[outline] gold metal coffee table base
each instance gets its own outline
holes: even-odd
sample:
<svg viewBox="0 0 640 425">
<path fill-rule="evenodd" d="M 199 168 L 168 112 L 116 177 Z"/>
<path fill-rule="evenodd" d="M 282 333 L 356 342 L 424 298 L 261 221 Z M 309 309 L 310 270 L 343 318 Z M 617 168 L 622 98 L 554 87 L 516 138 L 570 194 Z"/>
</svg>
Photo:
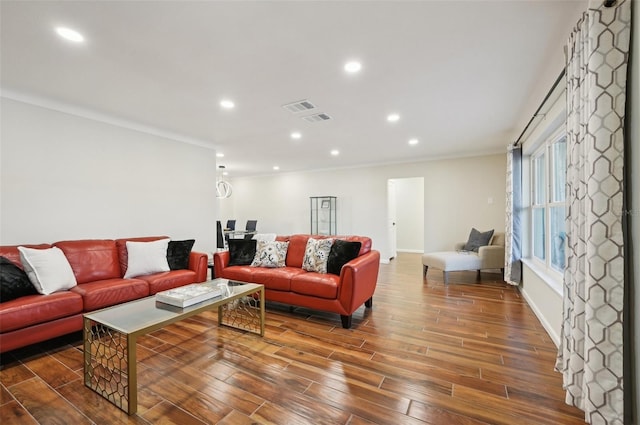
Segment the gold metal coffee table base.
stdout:
<svg viewBox="0 0 640 425">
<path fill-rule="evenodd" d="M 264 306 L 264 286 L 255 284 L 236 284 L 229 282 L 231 294 L 223 298 L 217 298 L 205 301 L 186 308 L 180 308 L 156 302 L 153 296 L 90 313 L 84 315 L 83 337 L 84 343 L 84 384 L 130 415 L 135 414 L 137 410 L 137 373 L 136 344 L 137 338 L 176 322 L 208 310 L 218 309 L 218 324 L 258 334 L 264 336 L 265 313 Z M 227 279 L 217 279 L 206 284 L 214 285 Z"/>
</svg>

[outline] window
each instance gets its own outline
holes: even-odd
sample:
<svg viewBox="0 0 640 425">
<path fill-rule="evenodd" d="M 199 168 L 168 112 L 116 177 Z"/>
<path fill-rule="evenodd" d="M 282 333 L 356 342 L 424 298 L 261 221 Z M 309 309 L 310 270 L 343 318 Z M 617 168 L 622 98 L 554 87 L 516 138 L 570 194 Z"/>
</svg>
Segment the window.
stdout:
<svg viewBox="0 0 640 425">
<path fill-rule="evenodd" d="M 566 234 L 565 229 L 566 205 L 566 137 L 563 130 L 562 133 L 548 139 L 546 143 L 531 156 L 531 172 L 532 192 L 531 196 L 532 238 L 532 253 L 534 258 L 543 263 L 547 269 L 563 272 L 565 265 Z"/>
<path fill-rule="evenodd" d="M 545 244 L 545 236 L 546 232 L 545 217 L 546 201 L 545 203 L 546 186 L 545 182 L 546 178 L 546 160 L 545 150 L 533 157 L 533 186 L 532 207 L 533 227 L 532 231 L 533 239 L 533 255 L 540 260 L 545 261 L 546 257 Z"/>
</svg>

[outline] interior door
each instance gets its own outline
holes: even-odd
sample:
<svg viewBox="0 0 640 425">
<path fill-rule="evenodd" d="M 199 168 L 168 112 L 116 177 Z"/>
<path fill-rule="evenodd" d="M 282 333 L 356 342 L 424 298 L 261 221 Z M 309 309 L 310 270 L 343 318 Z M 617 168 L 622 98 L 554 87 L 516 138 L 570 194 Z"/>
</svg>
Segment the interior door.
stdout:
<svg viewBox="0 0 640 425">
<path fill-rule="evenodd" d="M 396 195 L 395 184 L 394 180 L 389 179 L 388 182 L 388 191 L 387 189 L 388 199 L 387 203 L 388 211 L 388 233 L 390 260 L 397 256 L 397 231 L 396 222 L 397 218 L 396 209 Z"/>
</svg>

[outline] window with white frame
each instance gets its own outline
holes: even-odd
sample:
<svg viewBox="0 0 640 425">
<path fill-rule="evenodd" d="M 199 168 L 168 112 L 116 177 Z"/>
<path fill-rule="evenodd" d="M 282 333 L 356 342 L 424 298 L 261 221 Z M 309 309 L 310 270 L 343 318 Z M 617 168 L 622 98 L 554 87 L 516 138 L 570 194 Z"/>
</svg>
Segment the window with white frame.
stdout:
<svg viewBox="0 0 640 425">
<path fill-rule="evenodd" d="M 532 257 L 549 269 L 561 274 L 565 266 L 565 258 L 566 236 L 565 228 L 566 206 L 565 196 L 566 178 L 566 136 L 564 130 L 549 138 L 531 157 L 531 213 Z"/>
</svg>

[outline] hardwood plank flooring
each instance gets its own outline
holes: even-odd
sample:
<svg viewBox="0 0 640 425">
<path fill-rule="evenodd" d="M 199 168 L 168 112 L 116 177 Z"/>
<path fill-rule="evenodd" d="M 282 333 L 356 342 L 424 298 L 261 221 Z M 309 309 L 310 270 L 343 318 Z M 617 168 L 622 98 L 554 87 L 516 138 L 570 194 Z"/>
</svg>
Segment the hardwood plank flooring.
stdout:
<svg viewBox="0 0 640 425">
<path fill-rule="evenodd" d="M 217 314 L 208 312 L 172 325 L 141 338 L 138 343 L 138 414 L 129 416 L 83 385 L 81 333 L 73 334 L 2 355 L 0 370 L 0 423 L 7 424 L 235 424 L 432 424 L 437 425 L 522 424 L 584 424 L 582 412 L 565 404 L 560 375 L 554 371 L 556 348 L 517 289 L 502 282 L 499 274 L 483 272 L 478 282 L 475 272 L 450 273 L 448 286 L 443 284 L 441 271 L 431 270 L 423 280 L 420 255 L 402 253 L 389 264 L 382 265 L 372 310 L 359 309 L 354 315 L 352 329 L 342 330 L 339 315 L 268 303 L 265 338 L 217 326 Z"/>
</svg>

